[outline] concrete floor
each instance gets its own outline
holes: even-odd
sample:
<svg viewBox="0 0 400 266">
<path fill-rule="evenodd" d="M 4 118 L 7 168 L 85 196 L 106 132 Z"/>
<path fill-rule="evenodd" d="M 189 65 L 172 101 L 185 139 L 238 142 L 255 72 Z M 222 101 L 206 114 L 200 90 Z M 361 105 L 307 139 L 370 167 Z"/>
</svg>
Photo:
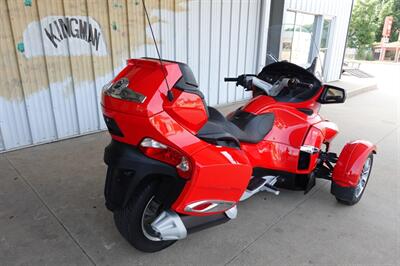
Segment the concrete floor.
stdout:
<svg viewBox="0 0 400 266">
<path fill-rule="evenodd" d="M 228 264 L 236 265 L 295 264 L 400 264 L 400 199 L 399 152 L 400 124 L 398 75 L 400 71 L 400 65 L 365 66 L 378 76 L 379 89 L 350 98 L 345 104 L 324 106 L 321 114 L 337 123 L 341 132 L 332 146 L 337 152 L 347 139 L 365 138 L 377 143 L 379 149 L 374 164 L 372 175 L 365 194 L 360 203 L 352 207 L 342 206 L 329 193 L 329 182 L 317 179 L 317 185 L 307 196 L 300 192 L 284 191 L 277 197 L 270 194 L 259 194 L 247 201 L 239 204 L 239 215 L 237 219 L 226 224 L 195 234 L 163 251 L 155 254 L 145 254 L 134 249 L 119 235 L 113 223 L 112 215 L 104 207 L 103 187 L 106 168 L 102 161 L 103 150 L 110 138 L 106 132 L 8 153 L 0 155 L 0 265 L 89 265 L 188 264 L 205 265 Z"/>
</svg>

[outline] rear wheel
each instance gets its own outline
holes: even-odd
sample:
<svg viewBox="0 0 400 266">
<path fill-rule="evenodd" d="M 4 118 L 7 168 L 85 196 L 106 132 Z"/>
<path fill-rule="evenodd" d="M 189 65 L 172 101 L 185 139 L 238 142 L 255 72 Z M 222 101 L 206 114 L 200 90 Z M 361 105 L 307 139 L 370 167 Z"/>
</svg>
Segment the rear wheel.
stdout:
<svg viewBox="0 0 400 266">
<path fill-rule="evenodd" d="M 161 241 L 157 236 L 156 232 L 152 229 L 151 224 L 163 210 L 161 204 L 155 201 L 155 193 L 159 182 L 153 181 L 142 186 L 138 193 L 130 200 L 126 207 L 120 210 L 116 210 L 114 213 L 114 221 L 119 231 L 128 242 L 137 249 L 146 252 L 155 252 L 163 249 L 173 244 L 176 241 Z"/>
<path fill-rule="evenodd" d="M 351 200 L 344 200 L 337 197 L 336 196 L 337 201 L 343 204 L 348 205 L 353 205 L 359 202 L 364 192 L 368 182 L 372 167 L 373 163 L 373 154 L 371 153 L 368 157 L 364 164 L 362 171 L 361 170 L 359 181 L 353 192 L 353 196 Z"/>
</svg>

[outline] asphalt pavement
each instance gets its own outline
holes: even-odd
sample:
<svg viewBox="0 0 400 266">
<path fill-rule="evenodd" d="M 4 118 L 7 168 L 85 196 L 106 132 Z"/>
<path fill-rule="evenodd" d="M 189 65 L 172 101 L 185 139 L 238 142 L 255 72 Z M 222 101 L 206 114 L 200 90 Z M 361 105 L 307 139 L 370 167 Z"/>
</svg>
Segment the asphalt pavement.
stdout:
<svg viewBox="0 0 400 266">
<path fill-rule="evenodd" d="M 378 153 L 375 157 L 372 174 L 363 198 L 357 205 L 349 207 L 338 204 L 330 192 L 330 182 L 317 179 L 317 184 L 306 196 L 302 192 L 282 191 L 279 197 L 263 192 L 238 205 L 238 218 L 228 223 L 192 235 L 167 249 L 155 254 L 142 253 L 131 247 L 118 233 L 113 223 L 112 214 L 104 208 L 103 190 L 106 167 L 102 161 L 103 150 L 111 138 L 105 132 L 16 151 L 0 154 L 0 265 L 172 265 L 287 265 L 310 264 L 326 265 L 347 264 L 371 264 L 400 265 L 400 178 L 399 174 L 400 154 L 400 87 L 399 82 L 400 64 L 367 64 L 361 68 L 376 76 L 378 89 L 349 98 L 345 104 L 322 106 L 321 114 L 339 125 L 340 133 L 331 148 L 338 152 L 347 141 L 361 138 L 377 143 Z"/>
</svg>

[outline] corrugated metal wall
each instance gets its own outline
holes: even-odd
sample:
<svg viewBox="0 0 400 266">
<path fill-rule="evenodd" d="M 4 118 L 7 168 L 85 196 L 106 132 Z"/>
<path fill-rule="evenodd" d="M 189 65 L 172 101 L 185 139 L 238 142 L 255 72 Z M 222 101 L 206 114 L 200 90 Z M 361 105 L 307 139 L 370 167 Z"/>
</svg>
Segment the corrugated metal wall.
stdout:
<svg viewBox="0 0 400 266">
<path fill-rule="evenodd" d="M 342 61 L 346 42 L 349 19 L 351 14 L 352 0 L 338 0 L 334 1 L 324 0 L 286 0 L 286 10 L 305 12 L 317 15 L 330 16 L 334 17 L 331 32 L 330 41 L 328 45 L 328 57 L 326 63 L 327 72 L 326 80 L 331 81 L 339 79 L 342 66 Z"/>
<path fill-rule="evenodd" d="M 99 107 L 101 87 L 125 66 L 126 58 L 146 56 L 155 57 L 156 53 L 145 20 L 141 0 L 0 0 L 0 63 L 0 150 L 8 150 L 28 145 L 42 143 L 104 129 L 104 125 Z M 147 6 L 163 58 L 185 62 L 190 65 L 209 104 L 216 105 L 241 100 L 248 96 L 243 90 L 223 82 L 223 77 L 255 72 L 256 64 L 261 0 L 207 0 L 146 0 Z"/>
</svg>

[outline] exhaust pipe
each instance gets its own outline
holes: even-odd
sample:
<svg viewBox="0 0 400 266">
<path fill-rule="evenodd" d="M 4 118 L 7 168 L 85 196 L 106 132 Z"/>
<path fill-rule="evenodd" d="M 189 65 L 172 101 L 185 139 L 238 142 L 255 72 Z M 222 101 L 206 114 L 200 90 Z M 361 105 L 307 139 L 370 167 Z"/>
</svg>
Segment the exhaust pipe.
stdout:
<svg viewBox="0 0 400 266">
<path fill-rule="evenodd" d="M 192 233 L 196 232 L 215 226 L 222 224 L 230 220 L 225 214 L 226 213 L 219 213 L 221 214 L 217 214 L 208 216 L 185 216 L 181 217 L 182 221 L 184 224 L 186 228 L 188 233 Z"/>
<path fill-rule="evenodd" d="M 182 239 L 186 237 L 188 233 L 192 233 L 200 231 L 226 222 L 237 217 L 237 207 L 235 206 L 223 213 L 207 216 L 191 216 L 183 215 L 181 216 L 174 212 L 170 210 L 164 211 L 155 219 L 151 225 L 153 229 L 157 234 L 160 240 L 177 240 Z"/>
</svg>

